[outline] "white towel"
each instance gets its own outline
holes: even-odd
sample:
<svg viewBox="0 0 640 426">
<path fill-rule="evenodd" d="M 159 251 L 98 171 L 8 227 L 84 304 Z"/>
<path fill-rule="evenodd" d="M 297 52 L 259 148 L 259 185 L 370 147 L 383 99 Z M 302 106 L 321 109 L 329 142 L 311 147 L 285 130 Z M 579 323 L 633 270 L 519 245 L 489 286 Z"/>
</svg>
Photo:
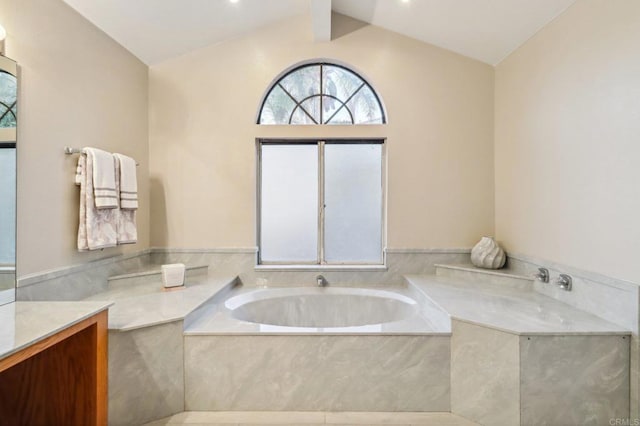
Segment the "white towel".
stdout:
<svg viewBox="0 0 640 426">
<path fill-rule="evenodd" d="M 123 210 L 134 210 L 138 208 L 137 182 L 136 171 L 136 161 L 132 158 L 122 154 L 116 153 L 114 155 L 119 166 L 119 188 L 120 208 Z"/>
<path fill-rule="evenodd" d="M 95 205 L 97 209 L 112 209 L 118 207 L 118 195 L 116 191 L 115 174 L 115 160 L 112 154 L 99 149 L 86 147 L 82 149 L 92 161 L 92 176 Z"/>
<path fill-rule="evenodd" d="M 93 182 L 93 157 L 85 154 L 79 156 L 76 172 L 75 183 L 80 186 L 79 221 L 79 226 L 77 243 L 79 251 L 93 250 L 116 246 L 117 242 L 117 233 L 116 228 L 119 209 L 100 209 L 96 208 L 94 197 Z"/>
<path fill-rule="evenodd" d="M 117 242 L 119 245 L 124 244 L 132 244 L 137 242 L 137 234 L 136 213 L 136 209 L 125 209 L 121 208 L 117 210 Z M 121 178 L 122 174 L 120 168 L 121 162 L 116 160 L 116 185 L 119 192 L 121 191 Z M 125 200 L 121 200 L 122 204 Z M 134 162 L 134 168 L 135 166 L 135 160 Z M 136 208 L 137 206 L 137 200 L 136 202 Z"/>
</svg>

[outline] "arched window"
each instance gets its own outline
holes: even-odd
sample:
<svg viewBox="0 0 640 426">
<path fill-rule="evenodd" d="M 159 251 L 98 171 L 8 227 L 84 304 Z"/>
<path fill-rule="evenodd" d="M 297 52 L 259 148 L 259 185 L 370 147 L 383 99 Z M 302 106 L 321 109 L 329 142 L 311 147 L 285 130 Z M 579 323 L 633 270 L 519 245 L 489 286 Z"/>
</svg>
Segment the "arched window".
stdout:
<svg viewBox="0 0 640 426">
<path fill-rule="evenodd" d="M 0 96 L 0 128 L 12 127 L 16 127 L 16 118 L 17 110 L 16 112 L 17 98 L 17 80 L 15 76 L 7 72 L 0 70 Z"/>
<path fill-rule="evenodd" d="M 271 86 L 261 105 L 257 123 L 270 125 L 333 124 L 341 125 L 362 124 L 385 124 L 386 118 L 379 97 L 373 89 L 361 76 L 341 65 L 331 63 L 319 62 L 302 65 L 293 69 L 280 78 Z"/>
</svg>

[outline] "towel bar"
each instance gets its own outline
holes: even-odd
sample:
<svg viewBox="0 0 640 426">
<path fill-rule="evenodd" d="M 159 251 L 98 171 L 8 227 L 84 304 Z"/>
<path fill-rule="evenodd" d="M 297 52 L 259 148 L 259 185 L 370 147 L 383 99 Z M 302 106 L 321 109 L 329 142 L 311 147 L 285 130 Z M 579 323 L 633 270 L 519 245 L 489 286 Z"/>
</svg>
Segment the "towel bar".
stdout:
<svg viewBox="0 0 640 426">
<path fill-rule="evenodd" d="M 65 146 L 64 149 L 64 153 L 67 155 L 80 154 L 82 153 L 82 149 L 69 147 L 70 146 Z M 135 166 L 139 166 L 140 165 L 137 161 Z"/>
</svg>

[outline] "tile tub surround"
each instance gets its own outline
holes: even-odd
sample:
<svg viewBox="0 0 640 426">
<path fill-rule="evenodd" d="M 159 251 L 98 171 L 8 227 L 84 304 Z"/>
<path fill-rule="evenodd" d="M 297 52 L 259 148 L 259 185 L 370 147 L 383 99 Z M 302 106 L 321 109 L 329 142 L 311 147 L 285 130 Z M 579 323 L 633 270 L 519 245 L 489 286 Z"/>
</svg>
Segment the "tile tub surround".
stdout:
<svg viewBox="0 0 640 426">
<path fill-rule="evenodd" d="M 200 276 L 188 280 L 185 287 L 164 291 L 161 283 L 152 281 L 129 287 L 117 285 L 106 291 L 90 297 L 85 300 L 111 300 L 115 302 L 110 310 L 109 321 L 109 330 L 127 331 L 186 319 L 219 293 L 236 285 L 236 277 L 218 277 Z"/>
<path fill-rule="evenodd" d="M 184 371 L 183 348 L 183 321 L 174 322 L 150 326 L 129 331 L 109 331 L 109 425 L 129 425 L 140 424 L 177 413 L 184 410 Z"/>
<path fill-rule="evenodd" d="M 556 278 L 559 273 L 567 273 L 573 277 L 573 291 L 567 292 L 550 283 L 534 282 L 534 290 L 542 294 L 552 297 L 577 308 L 591 313 L 630 330 L 633 334 L 631 344 L 631 387 L 630 391 L 631 419 L 640 419 L 640 289 L 640 284 L 612 278 L 603 275 L 538 258 L 516 253 L 510 253 L 507 265 L 511 271 L 525 275 L 531 275 L 536 272 L 538 267 L 549 268 L 552 280 Z"/>
<path fill-rule="evenodd" d="M 438 307 L 449 313 L 452 319 L 451 387 L 452 411 L 482 424 L 503 425 L 532 424 L 606 424 L 612 418 L 629 418 L 630 331 L 585 312 L 533 291 L 496 284 L 461 281 L 447 277 L 407 277 L 408 284 L 425 293 Z"/>
<path fill-rule="evenodd" d="M 520 373 L 518 353 L 518 336 L 484 327 L 461 322 L 454 320 L 452 325 L 451 356 L 451 411 L 455 413 L 483 424 L 495 426 L 511 426 L 519 424 L 520 416 Z"/>
<path fill-rule="evenodd" d="M 187 410 L 198 410 L 405 411 L 449 411 L 449 327 L 439 329 L 423 318 L 417 303 L 402 288 L 336 288 L 292 287 L 260 289 L 246 287 L 233 290 L 224 298 L 205 308 L 185 330 L 185 404 Z M 236 311 L 256 316 L 240 320 Z M 342 307 L 336 310 L 322 308 L 323 304 Z M 317 316 L 311 304 L 318 304 Z M 263 317 L 266 324 L 256 323 Z"/>
<path fill-rule="evenodd" d="M 184 347 L 183 340 L 184 322 L 197 313 L 199 309 L 219 293 L 224 292 L 236 284 L 236 277 L 210 277 L 202 274 L 188 278 L 185 288 L 164 291 L 159 279 L 142 281 L 129 285 L 122 280 L 117 280 L 101 293 L 90 296 L 90 300 L 114 300 L 109 315 L 109 423 L 115 425 L 140 424 L 180 412 L 184 410 Z"/>
<path fill-rule="evenodd" d="M 350 286 L 372 285 L 403 285 L 402 275 L 407 274 L 427 274 L 435 272 L 435 263 L 469 263 L 470 249 L 465 248 L 441 249 L 387 249 L 387 270 L 380 271 L 256 271 L 256 248 L 177 249 L 163 248 L 156 248 L 131 254 L 120 255 L 105 259 L 24 276 L 18 277 L 16 298 L 23 301 L 62 300 L 81 300 L 107 290 L 109 277 L 143 271 L 154 265 L 170 263 L 184 263 L 188 265 L 207 265 L 214 276 L 238 276 L 243 284 L 248 286 L 283 285 L 314 285 L 316 276 L 320 273 L 325 276 L 331 285 Z M 141 278 L 139 282 L 145 282 L 146 278 Z"/>
<path fill-rule="evenodd" d="M 532 290 L 495 284 L 463 281 L 449 277 L 427 276 L 407 276 L 406 279 L 409 286 L 421 292 L 454 319 L 519 335 L 612 335 L 631 336 L 631 331 L 594 315 L 561 302 Z"/>
<path fill-rule="evenodd" d="M 610 424 L 611 419 L 629 418 L 629 336 L 571 336 L 519 336 L 519 342 L 521 391 L 521 424 L 558 424 L 593 425 Z"/>
<path fill-rule="evenodd" d="M 386 249 L 386 270 L 351 270 L 345 271 L 337 270 L 315 269 L 304 271 L 292 271 L 256 269 L 256 248 L 224 249 L 187 249 L 153 248 L 151 254 L 151 263 L 182 263 L 195 265 L 204 264 L 209 265 L 209 271 L 225 275 L 238 275 L 244 286 L 287 286 L 316 285 L 316 275 L 322 274 L 331 286 L 404 286 L 403 274 L 435 274 L 435 263 L 470 263 L 470 249 L 464 248 L 442 249 Z"/>
<path fill-rule="evenodd" d="M 149 249 L 136 253 L 116 256 L 87 263 L 19 277 L 17 281 L 16 298 L 22 301 L 71 300 L 81 300 L 107 290 L 108 284 L 107 280 L 109 276 L 146 268 L 150 260 Z"/>
<path fill-rule="evenodd" d="M 185 410 L 262 411 L 450 411 L 449 383 L 449 363 L 450 345 L 448 336 L 240 336 L 199 336 L 185 335 Z"/>
<path fill-rule="evenodd" d="M 591 313 L 630 330 L 637 336 L 640 329 L 640 284 L 622 280 L 618 280 L 595 273 L 548 261 L 517 254 L 510 254 L 508 260 L 509 270 L 517 274 L 532 276 L 536 272 L 538 267 L 544 267 L 549 269 L 552 281 L 556 279 L 561 272 L 571 275 L 573 279 L 572 291 L 567 292 L 552 283 L 543 283 L 539 281 L 534 281 L 534 290 L 540 293 L 558 300 L 577 308 Z"/>
<path fill-rule="evenodd" d="M 629 336 L 604 335 L 532 336 L 518 335 L 459 321 L 453 320 L 451 364 L 451 386 L 452 412 L 482 424 L 504 426 L 540 424 L 555 425 L 606 425 L 612 419 L 629 418 Z"/>
<path fill-rule="evenodd" d="M 315 285 L 315 276 L 320 273 L 326 276 L 332 286 L 341 281 L 347 286 L 354 286 L 371 279 L 373 285 L 383 285 L 387 276 L 393 286 L 404 286 L 401 276 L 404 271 L 416 273 L 435 273 L 435 263 L 468 263 L 468 253 L 424 250 L 418 251 L 389 252 L 387 256 L 388 271 L 328 272 L 287 272 L 255 271 L 255 250 L 236 251 L 224 249 L 218 250 L 179 251 L 163 250 L 120 257 L 22 279 L 18 291 L 24 298 L 28 296 L 37 299 L 54 299 L 67 294 L 77 298 L 89 297 L 106 290 L 107 276 L 134 271 L 151 263 L 170 263 L 177 261 L 194 264 L 205 263 L 210 266 L 210 276 L 224 275 L 225 271 L 235 276 L 239 271 L 249 285 L 272 285 L 280 281 L 285 285 Z M 556 277 L 558 272 L 568 272 L 574 276 L 574 292 L 548 292 L 549 296 L 566 297 L 562 301 L 575 307 L 580 311 L 590 311 L 620 326 L 619 330 L 638 330 L 637 314 L 638 300 L 637 286 L 632 283 L 621 282 L 586 273 L 582 276 L 577 271 L 558 265 L 552 266 L 552 276 Z M 631 418 L 637 418 L 638 396 L 638 337 L 634 332 L 631 349 Z M 511 257 L 508 271 L 523 275 L 533 274 L 539 265 L 548 267 L 552 265 L 543 263 L 526 262 Z M 441 305 L 446 304 L 441 300 L 428 298 L 422 290 L 409 286 L 409 291 L 418 291 L 418 297 L 424 297 L 427 302 L 423 305 L 439 312 L 438 323 L 442 325 L 448 322 L 448 314 Z M 575 323 L 575 318 L 569 317 L 569 325 L 552 311 L 549 320 L 560 324 L 561 334 L 566 333 L 570 325 Z M 487 309 L 503 309 L 498 305 L 485 305 L 478 307 L 479 315 L 478 319 L 483 320 Z M 467 307 L 478 299 L 476 293 L 466 293 L 462 301 Z M 534 283 L 534 289 L 540 297 L 542 291 L 555 289 L 539 288 L 542 283 Z M 537 307 L 533 304 L 525 306 L 525 314 L 529 314 Z M 513 312 L 508 310 L 504 315 L 511 321 Z M 514 308 L 514 318 L 518 318 L 519 310 Z M 578 332 L 588 334 L 589 330 L 583 328 Z M 169 255 L 182 258 L 171 259 Z M 541 314 L 550 314 L 546 309 Z M 201 262 L 197 260 L 204 259 L 208 262 Z M 538 330 L 545 333 L 548 329 Z"/>
</svg>

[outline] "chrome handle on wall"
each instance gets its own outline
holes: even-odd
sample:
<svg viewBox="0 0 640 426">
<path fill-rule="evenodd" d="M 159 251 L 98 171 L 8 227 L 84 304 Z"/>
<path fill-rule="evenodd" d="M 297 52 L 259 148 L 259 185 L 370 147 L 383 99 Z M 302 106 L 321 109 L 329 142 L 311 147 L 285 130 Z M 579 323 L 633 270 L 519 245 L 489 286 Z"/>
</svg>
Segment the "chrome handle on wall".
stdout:
<svg viewBox="0 0 640 426">
<path fill-rule="evenodd" d="M 549 269 L 540 267 L 539 269 L 538 267 L 538 274 L 537 272 L 533 277 L 540 281 L 544 283 L 548 283 L 549 281 L 550 274 L 549 273 Z"/>
<path fill-rule="evenodd" d="M 558 278 L 556 280 L 556 284 L 562 289 L 566 291 L 571 291 L 572 287 L 572 277 L 566 274 L 560 274 Z"/>
</svg>

